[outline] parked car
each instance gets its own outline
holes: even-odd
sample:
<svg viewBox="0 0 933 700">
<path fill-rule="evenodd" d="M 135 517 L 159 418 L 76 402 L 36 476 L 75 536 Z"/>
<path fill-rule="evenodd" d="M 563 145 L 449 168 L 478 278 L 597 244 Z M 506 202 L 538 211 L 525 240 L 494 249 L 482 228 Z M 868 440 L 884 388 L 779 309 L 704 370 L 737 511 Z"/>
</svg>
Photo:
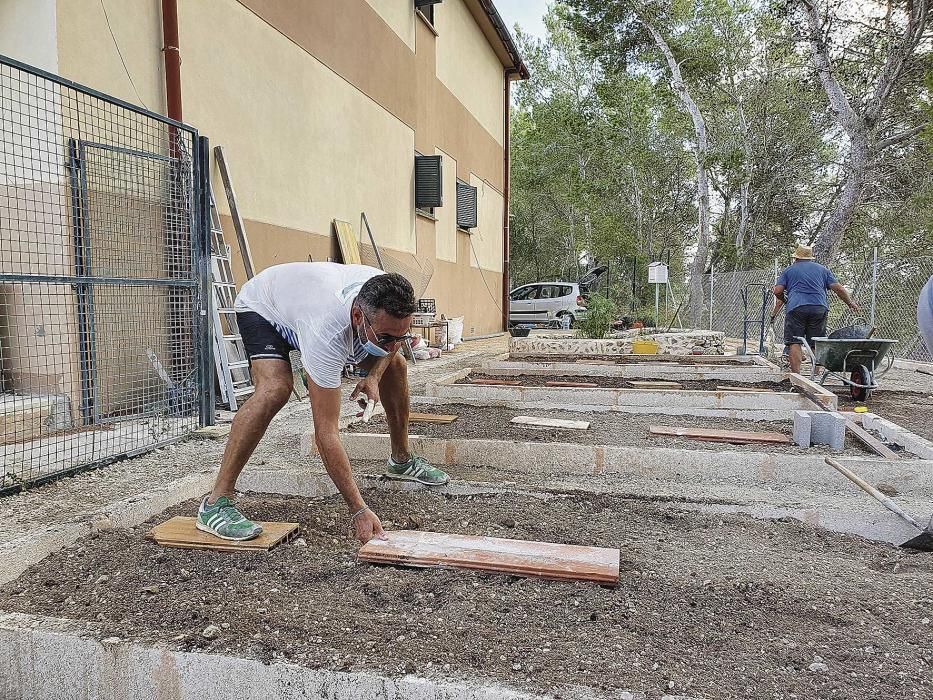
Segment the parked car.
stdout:
<svg viewBox="0 0 933 700">
<path fill-rule="evenodd" d="M 520 324 L 525 323 L 538 325 L 554 323 L 558 325 L 565 316 L 569 316 L 571 326 L 586 313 L 586 303 L 579 285 L 575 283 L 556 281 L 558 282 L 534 283 L 519 286 L 510 292 L 510 310 L 509 314 L 510 324 Z"/>
</svg>

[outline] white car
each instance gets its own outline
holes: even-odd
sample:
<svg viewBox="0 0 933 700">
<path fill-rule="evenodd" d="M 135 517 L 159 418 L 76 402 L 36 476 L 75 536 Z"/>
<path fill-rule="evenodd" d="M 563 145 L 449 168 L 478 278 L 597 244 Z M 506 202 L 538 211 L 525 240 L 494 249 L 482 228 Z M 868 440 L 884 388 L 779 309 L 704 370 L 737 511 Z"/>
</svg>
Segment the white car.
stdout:
<svg viewBox="0 0 933 700">
<path fill-rule="evenodd" d="M 559 324 L 565 316 L 569 316 L 571 325 L 586 313 L 586 304 L 579 285 L 575 283 L 557 281 L 526 284 L 511 290 L 509 319 L 511 325 L 524 324 Z"/>
</svg>

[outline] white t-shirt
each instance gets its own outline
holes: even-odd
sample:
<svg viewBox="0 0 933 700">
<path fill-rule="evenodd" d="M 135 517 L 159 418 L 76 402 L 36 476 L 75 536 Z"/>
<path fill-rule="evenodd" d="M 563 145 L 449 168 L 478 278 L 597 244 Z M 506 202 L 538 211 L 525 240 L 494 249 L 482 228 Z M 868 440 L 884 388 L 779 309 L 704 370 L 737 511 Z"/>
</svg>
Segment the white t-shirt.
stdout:
<svg viewBox="0 0 933 700">
<path fill-rule="evenodd" d="M 358 363 L 367 355 L 350 324 L 351 306 L 364 282 L 383 273 L 374 267 L 323 262 L 294 262 L 266 268 L 244 284 L 236 298 L 234 306 L 235 311 L 253 311 L 268 320 L 288 342 L 300 350 L 303 366 L 314 383 L 323 388 L 339 388 L 343 366 L 349 362 Z"/>
</svg>

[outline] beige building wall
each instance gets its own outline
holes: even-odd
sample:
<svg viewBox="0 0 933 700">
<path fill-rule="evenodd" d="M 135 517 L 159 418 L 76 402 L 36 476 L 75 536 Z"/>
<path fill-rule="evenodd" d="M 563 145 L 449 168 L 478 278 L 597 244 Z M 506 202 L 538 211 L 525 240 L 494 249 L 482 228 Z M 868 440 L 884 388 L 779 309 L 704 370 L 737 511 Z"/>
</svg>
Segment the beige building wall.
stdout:
<svg viewBox="0 0 933 700">
<path fill-rule="evenodd" d="M 56 0 L 1 0 L 0 5 L 0 53 L 28 64 L 53 72 L 58 72 L 57 30 L 56 25 Z"/>
<path fill-rule="evenodd" d="M 472 253 L 470 258 L 472 266 L 503 273 L 503 226 L 504 196 L 487 182 L 471 173 L 470 184 L 477 188 L 477 225 L 472 234 Z"/>
<path fill-rule="evenodd" d="M 502 64 L 472 15 L 462 0 L 448 0 L 435 6 L 435 26 L 438 32 L 436 67 L 437 77 L 478 120 L 499 145 L 503 145 L 504 125 L 503 98 L 504 86 L 504 70 Z"/>
<path fill-rule="evenodd" d="M 231 169 L 242 215 L 250 220 L 283 228 L 329 236 L 334 218 L 350 221 L 357 229 L 361 210 L 378 229 L 380 244 L 399 251 L 415 252 L 412 167 L 415 140 L 413 130 L 240 4 L 224 0 L 201 0 L 179 5 L 180 41 L 183 45 L 182 84 L 186 119 L 210 136 L 213 145 L 222 145 Z M 225 39 L 221 42 L 200 41 L 204 26 Z M 222 191 L 219 177 L 215 177 L 215 192 Z M 219 206 L 226 211 L 225 200 Z"/>
<path fill-rule="evenodd" d="M 416 17 L 412 9 L 414 3 L 410 0 L 365 0 L 392 29 L 412 51 L 415 51 L 415 27 Z"/>
<path fill-rule="evenodd" d="M 436 221 L 434 225 L 436 240 L 436 259 L 457 263 L 456 189 L 457 171 L 457 160 L 440 149 L 436 149 L 434 154 L 442 156 L 442 181 L 444 189 L 444 206 L 439 208 L 435 209 Z"/>
<path fill-rule="evenodd" d="M 161 4 L 159 0 L 105 0 L 104 5 L 98 0 L 58 0 L 56 14 L 59 72 L 62 76 L 124 100 L 164 114 L 165 102 L 161 20 Z M 105 6 L 110 24 L 109 29 L 104 12 Z M 127 67 L 121 62 L 120 52 Z"/>
</svg>

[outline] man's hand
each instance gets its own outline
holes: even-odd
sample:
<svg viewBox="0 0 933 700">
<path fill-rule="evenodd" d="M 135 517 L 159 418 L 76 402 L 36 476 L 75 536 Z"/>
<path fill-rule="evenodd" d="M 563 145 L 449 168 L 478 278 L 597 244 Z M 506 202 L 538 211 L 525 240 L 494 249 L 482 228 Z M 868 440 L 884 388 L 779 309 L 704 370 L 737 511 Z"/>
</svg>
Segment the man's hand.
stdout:
<svg viewBox="0 0 933 700">
<path fill-rule="evenodd" d="M 380 399 L 379 390 L 379 377 L 375 377 L 371 374 L 357 383 L 356 387 L 350 396 L 350 400 L 356 400 L 361 394 L 365 394 L 373 402 L 378 403 Z"/>
<path fill-rule="evenodd" d="M 848 305 L 850 309 L 854 312 L 859 312 L 861 309 L 857 302 L 853 301 L 851 301 Z"/>
<path fill-rule="evenodd" d="M 375 537 L 383 540 L 387 539 L 379 518 L 374 512 L 368 508 L 353 519 L 353 525 L 357 539 L 363 544 L 365 544 Z"/>
</svg>

